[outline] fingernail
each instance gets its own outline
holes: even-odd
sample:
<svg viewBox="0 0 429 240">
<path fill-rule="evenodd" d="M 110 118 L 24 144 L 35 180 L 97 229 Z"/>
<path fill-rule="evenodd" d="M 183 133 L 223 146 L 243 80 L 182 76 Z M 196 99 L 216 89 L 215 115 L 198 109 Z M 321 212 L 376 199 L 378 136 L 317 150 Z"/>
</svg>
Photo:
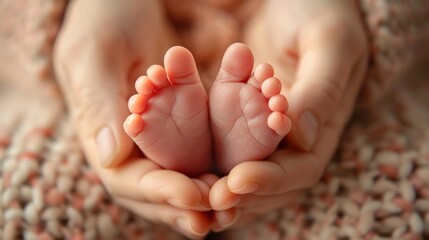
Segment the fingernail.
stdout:
<svg viewBox="0 0 429 240">
<path fill-rule="evenodd" d="M 234 218 L 231 221 L 222 223 L 221 221 L 220 224 L 224 229 L 229 227 L 236 223 L 236 222 L 239 218 L 241 214 L 240 210 L 236 209 L 235 210 L 235 214 Z"/>
<path fill-rule="evenodd" d="M 178 208 L 187 209 L 191 209 L 191 206 L 185 204 L 181 201 L 177 199 L 172 198 L 174 199 L 168 199 L 167 202 L 168 203 L 173 206 Z"/>
<path fill-rule="evenodd" d="M 178 218 L 176 221 L 176 226 L 183 230 L 185 232 L 190 232 L 195 235 L 200 236 L 205 234 L 201 233 L 200 233 L 195 230 L 192 226 L 192 225 L 189 221 L 184 218 Z"/>
<path fill-rule="evenodd" d="M 258 184 L 252 183 L 246 183 L 248 184 L 243 184 L 245 185 L 241 187 L 236 189 L 231 189 L 234 193 L 241 194 L 247 194 L 256 192 L 260 187 Z"/>
<path fill-rule="evenodd" d="M 234 218 L 230 219 L 231 218 L 221 218 L 217 219 L 217 224 L 215 224 L 212 228 L 213 231 L 218 232 L 222 231 L 228 228 L 234 224 L 239 218 L 241 214 L 240 210 L 236 209 L 235 208 L 235 213 Z"/>
<path fill-rule="evenodd" d="M 117 145 L 116 147 L 116 142 L 111 129 L 109 127 L 105 127 L 98 131 L 98 132 L 95 139 L 101 164 L 104 167 L 108 167 L 111 163 L 114 157 L 114 153 L 116 152 Z"/>
<path fill-rule="evenodd" d="M 319 125 L 315 115 L 308 111 L 302 114 L 298 122 L 299 136 L 298 135 L 299 141 L 300 143 L 305 150 L 310 150 L 313 146 L 316 140 L 317 133 Z"/>
<path fill-rule="evenodd" d="M 232 200 L 228 201 L 223 207 L 222 209 L 218 209 L 221 210 L 225 210 L 230 209 L 238 205 L 242 201 L 240 197 L 234 196 Z"/>
<path fill-rule="evenodd" d="M 187 220 L 183 218 L 180 218 L 176 220 L 176 223 L 177 227 L 178 227 L 184 231 L 187 232 L 189 232 L 190 228 Z"/>
<path fill-rule="evenodd" d="M 207 211 L 212 210 L 212 208 L 210 204 L 211 203 L 208 203 L 202 202 L 199 206 L 200 211 Z"/>
<path fill-rule="evenodd" d="M 213 224 L 212 222 L 211 229 L 213 232 L 219 232 L 223 230 L 223 226 L 222 228 L 219 223 L 215 222 Z"/>
</svg>

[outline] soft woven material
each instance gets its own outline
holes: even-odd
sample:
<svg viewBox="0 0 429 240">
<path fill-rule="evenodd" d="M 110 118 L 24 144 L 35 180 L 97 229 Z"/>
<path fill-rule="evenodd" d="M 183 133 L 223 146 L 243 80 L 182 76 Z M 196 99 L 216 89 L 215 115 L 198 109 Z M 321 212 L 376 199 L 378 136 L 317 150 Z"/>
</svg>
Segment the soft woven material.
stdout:
<svg viewBox="0 0 429 240">
<path fill-rule="evenodd" d="M 352 122 L 345 132 L 335 159 L 329 166 L 319 185 L 308 191 L 307 199 L 300 206 L 276 210 L 246 228 L 213 237 L 219 239 L 322 239 L 336 239 L 344 237 L 348 239 L 379 239 L 383 237 L 402 239 L 423 239 L 429 237 L 429 130 L 428 101 L 424 96 L 429 90 L 428 81 L 421 81 L 419 86 L 396 93 L 385 102 L 374 106 L 370 112 L 356 113 Z M 162 226 L 148 222 L 119 207 L 111 201 L 94 172 L 86 164 L 61 100 L 55 91 L 41 91 L 41 95 L 21 92 L 10 88 L 0 95 L 0 108 L 2 112 L 0 120 L 0 157 L 1 169 L 0 236 L 4 239 L 180 239 L 180 236 Z"/>
<path fill-rule="evenodd" d="M 378 0 L 362 0 L 372 48 L 372 57 L 370 75 L 366 85 L 365 97 L 384 95 L 396 79 L 403 79 L 400 92 L 396 91 L 385 101 L 372 105 L 371 109 L 356 114 L 345 132 L 337 153 L 321 181 L 315 188 L 308 191 L 307 198 L 300 206 L 276 210 L 246 228 L 211 236 L 215 239 L 391 239 L 429 239 L 429 121 L 427 99 L 423 98 L 429 89 L 427 77 L 420 77 L 415 85 L 408 85 L 416 76 L 410 74 L 409 69 L 428 52 L 427 45 L 421 44 L 428 40 L 428 20 L 429 5 L 426 0 L 400 1 Z M 0 239 L 182 239 L 184 238 L 163 226 L 148 222 L 119 207 L 111 201 L 94 172 L 86 164 L 61 98 L 55 85 L 42 85 L 29 92 L 0 85 Z M 52 79 L 52 44 L 57 31 L 53 31 L 47 41 L 35 47 L 34 56 L 24 56 L 24 60 L 33 61 L 31 80 Z M 39 0 L 45 4 L 34 4 L 58 11 L 39 23 L 61 18 L 66 1 Z M 16 63 L 4 57 L 20 54 L 19 49 L 1 49 L 0 64 Z M 32 40 L 23 32 L 24 36 L 5 35 L 10 29 L 1 28 L 0 33 L 11 38 L 0 38 L 0 42 L 8 44 L 15 39 Z M 0 13 L 14 14 L 8 10 L 7 0 L 0 3 Z M 38 24 L 25 30 L 34 32 L 46 25 Z M 1 80 L 8 80 L 9 74 L 0 73 Z M 21 18 L 22 23 L 29 20 L 24 13 Z M 36 65 L 40 59 L 44 60 L 42 65 Z"/>
<path fill-rule="evenodd" d="M 360 0 L 361 7 L 365 22 L 367 26 L 370 45 L 371 56 L 368 77 L 361 100 L 364 103 L 373 103 L 385 95 L 392 86 L 401 81 L 406 81 L 416 65 L 422 64 L 422 61 L 427 61 L 429 54 L 429 2 L 426 0 L 399 0 L 395 1 L 387 0 Z"/>
</svg>

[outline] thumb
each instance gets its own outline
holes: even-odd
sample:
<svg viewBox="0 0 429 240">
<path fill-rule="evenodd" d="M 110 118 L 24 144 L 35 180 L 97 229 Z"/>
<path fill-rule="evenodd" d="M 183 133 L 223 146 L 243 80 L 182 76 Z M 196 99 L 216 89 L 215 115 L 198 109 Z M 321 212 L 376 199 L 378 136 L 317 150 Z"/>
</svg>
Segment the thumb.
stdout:
<svg viewBox="0 0 429 240">
<path fill-rule="evenodd" d="M 296 77 L 296 81 L 288 93 L 289 107 L 288 114 L 294 124 L 290 134 L 287 135 L 287 140 L 296 146 L 305 150 L 310 150 L 316 141 L 319 130 L 325 123 L 330 115 L 334 114 L 338 104 L 348 83 L 353 63 L 351 57 L 344 53 L 342 48 L 332 42 L 325 45 L 319 42 L 311 46 L 301 53 L 301 57 Z"/>
<path fill-rule="evenodd" d="M 65 96 L 74 125 L 77 134 L 85 152 L 86 156 L 92 165 L 101 165 L 105 167 L 116 165 L 125 160 L 130 154 L 133 146 L 133 142 L 125 133 L 122 128 L 123 122 L 128 114 L 126 99 L 128 95 L 128 82 L 126 79 L 126 67 L 123 60 L 120 56 L 112 56 L 114 53 L 93 46 L 77 53 L 65 54 L 59 53 L 54 60 L 55 70 L 60 84 Z"/>
</svg>

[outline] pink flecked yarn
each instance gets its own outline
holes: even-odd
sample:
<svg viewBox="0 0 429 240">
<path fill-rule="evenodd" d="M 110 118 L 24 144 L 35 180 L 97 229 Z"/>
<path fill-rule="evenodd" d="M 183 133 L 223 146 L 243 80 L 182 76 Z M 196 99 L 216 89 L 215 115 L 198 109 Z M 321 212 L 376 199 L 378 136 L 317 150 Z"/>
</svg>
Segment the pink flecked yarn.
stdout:
<svg viewBox="0 0 429 240">
<path fill-rule="evenodd" d="M 248 227 L 211 236 L 215 239 L 429 239 L 429 131 L 428 100 L 425 96 L 429 90 L 426 76 L 412 86 L 393 93 L 386 101 L 374 105 L 365 112 L 357 112 L 343 137 L 334 161 L 329 165 L 321 182 L 307 193 L 307 197 L 302 204 L 291 209 L 279 209 L 268 214 Z M 119 207 L 109 198 L 96 175 L 86 163 L 74 133 L 62 100 L 52 85 L 41 87 L 38 93 L 11 89 L 3 92 L 0 87 L 0 239 L 183 239 L 183 237 L 163 226 L 148 222 Z M 429 5 L 426 0 L 395 1 L 387 0 L 361 0 L 362 6 L 371 39 L 372 63 L 366 89 L 376 97 L 381 96 L 401 77 L 408 83 L 416 77 L 408 74 L 415 61 L 427 54 L 428 30 Z M 36 80 L 53 80 L 51 58 L 52 45 L 58 29 L 51 25 L 51 32 L 43 32 L 42 41 L 23 59 Z M 41 0 L 32 2 L 31 14 L 27 16 L 18 8 L 10 15 L 23 19 L 36 14 L 36 7 L 44 6 L 51 9 L 54 17 L 58 21 L 67 1 Z M 24 34 L 34 33 L 43 28 L 46 18 L 16 35 L 12 35 L 0 41 L 19 39 L 31 45 L 33 39 Z M 2 1 L 0 5 L 0 14 L 6 4 L 14 1 Z M 20 49 L 9 49 L 14 55 Z M 223 8 L 232 8 L 219 1 Z"/>
</svg>

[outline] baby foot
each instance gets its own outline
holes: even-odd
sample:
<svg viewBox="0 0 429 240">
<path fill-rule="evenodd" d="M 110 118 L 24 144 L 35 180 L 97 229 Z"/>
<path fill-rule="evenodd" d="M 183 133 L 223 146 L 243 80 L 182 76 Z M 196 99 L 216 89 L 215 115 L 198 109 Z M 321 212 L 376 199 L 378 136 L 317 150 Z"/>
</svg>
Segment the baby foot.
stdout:
<svg viewBox="0 0 429 240">
<path fill-rule="evenodd" d="M 277 78 L 273 77 L 274 73 L 273 68 L 267 64 L 258 65 L 252 76 L 253 58 L 251 51 L 244 44 L 233 44 L 227 50 L 223 58 L 221 68 L 211 90 L 209 103 L 212 128 L 215 146 L 216 163 L 219 170 L 225 173 L 229 172 L 232 168 L 243 161 L 262 160 L 275 150 L 280 141 L 291 130 L 291 120 L 285 115 L 288 105 L 285 97 L 280 94 L 281 88 L 281 83 Z"/>
<path fill-rule="evenodd" d="M 138 93 L 129 99 L 129 107 L 131 114 L 124 123 L 124 128 L 126 132 L 135 142 L 147 157 L 166 169 L 178 171 L 188 175 L 196 175 L 207 171 L 211 166 L 211 138 L 208 119 L 207 95 L 200 80 L 193 56 L 188 50 L 182 47 L 173 47 L 164 55 L 164 68 L 158 65 L 151 66 L 147 71 L 147 76 L 140 77 L 136 82 L 135 86 Z"/>
</svg>

